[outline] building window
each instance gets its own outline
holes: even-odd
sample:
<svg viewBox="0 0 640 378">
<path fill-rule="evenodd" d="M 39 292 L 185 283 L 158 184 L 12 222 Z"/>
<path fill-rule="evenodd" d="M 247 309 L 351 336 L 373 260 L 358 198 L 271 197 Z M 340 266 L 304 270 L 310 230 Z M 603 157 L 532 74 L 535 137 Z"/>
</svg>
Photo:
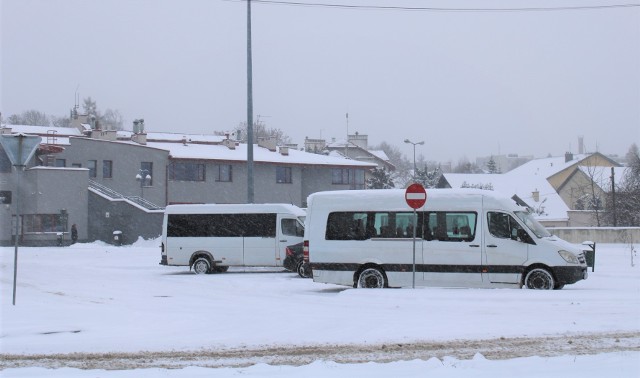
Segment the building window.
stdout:
<svg viewBox="0 0 640 378">
<path fill-rule="evenodd" d="M 95 178 L 97 174 L 96 172 L 97 166 L 97 160 L 88 160 L 87 165 L 88 170 L 89 168 L 89 177 L 91 178 Z"/>
<path fill-rule="evenodd" d="M 336 169 L 332 169 L 332 184 L 349 184 L 350 182 L 350 170 L 348 169 L 334 168 Z"/>
<path fill-rule="evenodd" d="M 365 187 L 365 171 L 362 169 L 355 169 L 354 171 L 355 175 L 354 186 L 353 184 L 353 189 L 364 189 Z"/>
<path fill-rule="evenodd" d="M 205 181 L 205 165 L 200 163 L 180 162 L 174 162 L 169 165 L 168 175 L 169 173 L 169 180 L 176 181 Z"/>
<path fill-rule="evenodd" d="M 219 182 L 231 182 L 232 180 L 232 166 L 230 165 L 217 165 L 216 168 L 216 178 L 215 180 Z"/>
<path fill-rule="evenodd" d="M 55 159 L 55 167 L 66 167 L 66 159 Z"/>
<path fill-rule="evenodd" d="M 150 175 L 150 179 L 146 179 L 145 183 L 144 181 L 145 186 L 152 186 L 153 178 L 154 177 L 153 172 L 153 163 L 151 162 L 141 162 L 140 167 L 140 171 L 141 169 L 140 175 L 144 178 L 145 178 Z"/>
<path fill-rule="evenodd" d="M 112 176 L 113 162 L 110 160 L 103 160 L 103 178 L 112 178 Z"/>
<path fill-rule="evenodd" d="M 276 182 L 279 183 L 292 183 L 292 172 L 291 167 L 283 167 L 280 166 L 276 167 Z"/>
<path fill-rule="evenodd" d="M 62 232 L 67 230 L 66 224 L 65 224 L 67 217 L 61 214 L 27 214 L 22 216 L 23 225 L 23 233 L 35 233 L 58 232 Z"/>
</svg>

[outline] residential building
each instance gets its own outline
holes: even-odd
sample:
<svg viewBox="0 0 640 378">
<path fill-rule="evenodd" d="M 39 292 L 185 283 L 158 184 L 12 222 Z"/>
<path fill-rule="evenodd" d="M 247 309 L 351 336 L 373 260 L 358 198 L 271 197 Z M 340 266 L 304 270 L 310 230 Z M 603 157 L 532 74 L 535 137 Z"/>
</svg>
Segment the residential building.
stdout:
<svg viewBox="0 0 640 378">
<path fill-rule="evenodd" d="M 57 229 L 69 230 L 71 223 L 78 223 L 79 240 L 100 240 L 111 241 L 113 232 L 122 232 L 126 243 L 134 241 L 139 237 L 153 237 L 160 233 L 163 206 L 176 203 L 245 203 L 247 199 L 247 145 L 231 140 L 228 136 L 194 135 L 167 133 L 145 133 L 142 125 L 138 125 L 137 132 L 103 131 L 85 127 L 77 129 L 43 143 L 25 175 L 30 187 L 47 188 L 45 192 L 40 189 L 41 201 L 31 201 L 31 207 L 22 212 L 25 220 L 32 215 L 58 214 L 62 209 L 67 209 L 69 224 L 38 230 L 32 235 L 22 235 L 23 242 L 36 244 L 55 241 Z M 364 188 L 367 174 L 377 164 L 332 156 L 313 154 L 283 146 L 276 146 L 274 140 L 261 140 L 253 146 L 254 168 L 254 202 L 259 203 L 291 203 L 304 208 L 308 195 L 316 191 Z M 3 219 L 0 243 L 8 244 L 11 239 L 10 222 Z M 15 182 L 9 165 L 9 172 L 0 172 L 0 180 L 7 183 L 10 192 L 15 192 Z M 23 132 L 48 135 L 48 129 L 24 127 L 17 127 Z M 3 210 L 9 214 L 16 214 L 9 203 Z M 81 180 L 72 175 L 82 175 Z"/>
</svg>

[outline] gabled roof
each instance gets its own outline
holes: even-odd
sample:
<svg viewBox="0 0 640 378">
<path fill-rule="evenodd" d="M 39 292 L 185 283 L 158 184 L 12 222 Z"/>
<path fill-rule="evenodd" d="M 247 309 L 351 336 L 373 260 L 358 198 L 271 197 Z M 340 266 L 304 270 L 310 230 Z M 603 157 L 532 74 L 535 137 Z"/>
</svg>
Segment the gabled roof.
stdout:
<svg viewBox="0 0 640 378">
<path fill-rule="evenodd" d="M 443 173 L 444 177 L 452 188 L 460 188 L 464 185 L 470 187 L 477 187 L 490 185 L 494 191 L 499 192 L 505 196 L 510 197 L 516 196 L 530 207 L 536 210 L 543 210 L 541 214 L 536 215 L 537 219 L 550 221 L 553 220 L 568 220 L 567 212 L 569 208 L 555 190 L 544 177 L 538 174 L 514 174 L 511 171 L 504 174 L 465 174 Z M 539 194 L 539 200 L 535 201 L 532 193 L 537 191 Z"/>
</svg>

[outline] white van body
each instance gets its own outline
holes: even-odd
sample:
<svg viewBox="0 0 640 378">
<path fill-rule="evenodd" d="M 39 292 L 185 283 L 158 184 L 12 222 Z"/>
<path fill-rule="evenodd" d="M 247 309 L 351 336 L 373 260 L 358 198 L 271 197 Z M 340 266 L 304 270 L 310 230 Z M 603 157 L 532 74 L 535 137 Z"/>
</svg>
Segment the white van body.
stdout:
<svg viewBox="0 0 640 378">
<path fill-rule="evenodd" d="M 305 211 L 291 204 L 190 204 L 167 206 L 164 214 L 160 265 L 181 266 L 190 266 L 197 273 L 225 272 L 229 266 L 282 266 L 285 256 L 285 250 L 287 246 L 303 241 Z"/>
<path fill-rule="evenodd" d="M 488 287 L 521 287 L 557 289 L 587 278 L 587 267 L 583 252 L 576 246 L 551 235 L 522 207 L 517 206 L 515 202 L 492 191 L 473 189 L 428 189 L 426 204 L 414 213 L 405 201 L 405 190 L 401 189 L 383 190 L 352 190 L 315 193 L 309 196 L 305 229 L 305 253 L 311 265 L 314 281 L 357 287 L 410 287 L 414 284 L 413 267 L 413 225 L 416 224 L 415 259 L 415 286 Z"/>
</svg>

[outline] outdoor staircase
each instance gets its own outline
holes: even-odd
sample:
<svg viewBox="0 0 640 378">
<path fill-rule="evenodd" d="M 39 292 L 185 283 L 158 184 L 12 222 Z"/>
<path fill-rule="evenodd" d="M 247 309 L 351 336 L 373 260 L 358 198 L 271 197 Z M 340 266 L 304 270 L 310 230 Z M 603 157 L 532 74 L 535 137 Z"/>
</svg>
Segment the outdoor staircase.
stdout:
<svg viewBox="0 0 640 378">
<path fill-rule="evenodd" d="M 144 208 L 146 210 L 152 211 L 157 210 L 164 210 L 164 207 L 159 206 L 139 196 L 125 196 L 120 193 L 93 180 L 89 180 L 89 188 L 106 198 L 113 200 L 118 200 L 125 201 L 133 205 Z"/>
</svg>

